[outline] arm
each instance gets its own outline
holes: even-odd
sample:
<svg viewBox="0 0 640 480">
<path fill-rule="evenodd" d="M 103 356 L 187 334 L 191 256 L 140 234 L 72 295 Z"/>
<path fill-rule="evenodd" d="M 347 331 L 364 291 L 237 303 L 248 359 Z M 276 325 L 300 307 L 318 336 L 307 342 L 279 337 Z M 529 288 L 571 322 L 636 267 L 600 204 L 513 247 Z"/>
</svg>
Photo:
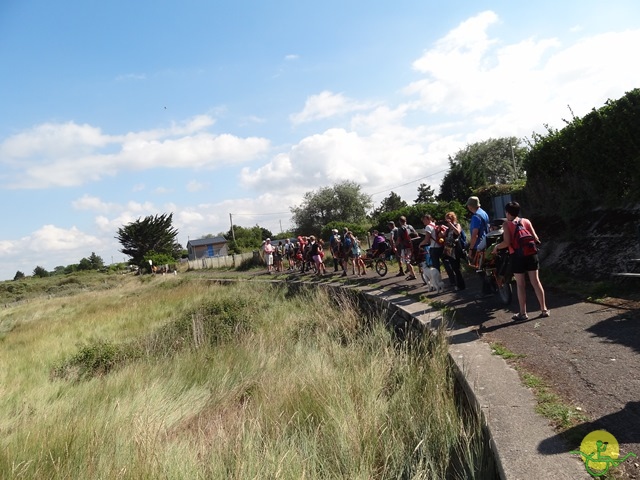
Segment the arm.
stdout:
<svg viewBox="0 0 640 480">
<path fill-rule="evenodd" d="M 528 220 L 528 225 L 530 233 L 531 233 L 534 238 L 536 243 L 539 244 L 541 244 L 541 242 L 531 222 L 529 221 Z"/>
<path fill-rule="evenodd" d="M 459 223 L 458 224 L 454 224 L 449 221 L 446 222 L 447 227 L 455 232 L 456 237 L 460 235 L 461 229 L 461 227 Z"/>
<path fill-rule="evenodd" d="M 421 247 L 425 246 L 426 245 L 430 245 L 431 237 L 430 231 L 427 226 L 424 229 L 425 233 L 425 237 L 422 240 L 418 246 Z"/>
<path fill-rule="evenodd" d="M 478 228 L 474 228 L 471 232 L 471 237 L 469 242 L 469 246 L 470 250 L 475 250 L 475 245 L 478 238 L 479 229 Z"/>
</svg>

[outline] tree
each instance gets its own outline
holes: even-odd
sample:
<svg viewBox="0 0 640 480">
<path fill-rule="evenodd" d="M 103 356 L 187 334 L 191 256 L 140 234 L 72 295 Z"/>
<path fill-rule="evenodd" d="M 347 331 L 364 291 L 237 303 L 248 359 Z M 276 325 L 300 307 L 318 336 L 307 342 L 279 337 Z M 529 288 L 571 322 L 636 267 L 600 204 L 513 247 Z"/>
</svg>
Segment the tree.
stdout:
<svg viewBox="0 0 640 480">
<path fill-rule="evenodd" d="M 146 255 L 152 252 L 159 254 L 166 254 L 175 259 L 179 258 L 182 248 L 175 240 L 179 232 L 172 227 L 172 213 L 145 217 L 143 220 L 138 220 L 118 229 L 118 235 L 116 237 L 123 247 L 120 251 L 124 254 L 131 257 L 130 263 L 134 265 L 142 266 Z"/>
<path fill-rule="evenodd" d="M 421 183 L 418 188 L 418 196 L 414 202 L 415 204 L 424 203 L 424 204 L 435 203 L 436 199 L 435 198 L 435 191 L 429 186 L 423 183 Z"/>
<path fill-rule="evenodd" d="M 361 223 L 366 222 L 366 214 L 372 205 L 370 196 L 362 192 L 359 184 L 350 181 L 346 181 L 330 187 L 325 187 L 315 191 L 307 192 L 304 196 L 302 204 L 296 207 L 291 207 L 292 219 L 295 226 L 295 232 L 299 234 L 311 234 L 320 235 L 324 226 L 332 222 L 349 223 Z"/>
<path fill-rule="evenodd" d="M 402 209 L 408 206 L 407 202 L 401 199 L 399 195 L 392 191 L 387 197 L 383 199 L 379 207 L 373 211 L 371 215 L 372 219 L 377 219 L 381 214 L 385 212 L 389 212 Z"/>
<path fill-rule="evenodd" d="M 233 233 L 230 229 L 224 236 L 228 242 L 227 247 L 228 251 L 234 253 L 240 253 L 252 250 L 257 249 L 262 245 L 262 241 L 268 238 L 273 238 L 272 233 L 267 229 L 256 225 L 250 228 L 233 225 Z"/>
<path fill-rule="evenodd" d="M 13 280 L 19 280 L 24 278 L 25 276 L 26 275 L 22 272 L 18 270 L 15 275 Z"/>
<path fill-rule="evenodd" d="M 518 139 L 511 137 L 492 139 L 472 144 L 457 152 L 454 158 L 449 157 L 449 163 L 450 169 L 443 179 L 440 189 L 439 200 L 457 200 L 464 204 L 468 196 L 472 194 L 474 189 L 487 185 L 511 183 L 524 175 L 523 169 L 519 166 L 522 149 L 518 147 Z"/>
<path fill-rule="evenodd" d="M 98 270 L 104 267 L 104 260 L 93 252 L 92 253 L 88 259 L 91 265 L 91 269 L 96 270 Z"/>
<path fill-rule="evenodd" d="M 49 277 L 49 273 L 47 270 L 40 266 L 35 267 L 35 268 L 33 272 L 33 276 L 44 278 Z"/>
<path fill-rule="evenodd" d="M 55 275 L 61 275 L 65 273 L 65 267 L 63 266 L 57 266 L 53 269 L 52 274 Z"/>
<path fill-rule="evenodd" d="M 92 269 L 92 266 L 90 261 L 86 258 L 82 258 L 79 262 L 78 266 L 78 270 L 83 271 L 88 271 Z"/>
</svg>

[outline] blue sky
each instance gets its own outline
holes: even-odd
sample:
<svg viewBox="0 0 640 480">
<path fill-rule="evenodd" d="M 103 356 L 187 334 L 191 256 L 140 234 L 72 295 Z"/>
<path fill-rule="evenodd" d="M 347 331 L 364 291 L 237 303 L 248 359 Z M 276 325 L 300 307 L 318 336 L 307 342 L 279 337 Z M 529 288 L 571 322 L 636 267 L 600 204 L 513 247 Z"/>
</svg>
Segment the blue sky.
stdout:
<svg viewBox="0 0 640 480">
<path fill-rule="evenodd" d="M 173 212 L 179 243 L 228 230 L 230 213 L 235 224 L 248 227 L 258 224 L 277 233 L 290 226 L 290 206 L 298 205 L 304 193 L 345 180 L 357 181 L 377 204 L 393 190 L 411 204 L 421 182 L 438 189 L 450 157 L 470 143 L 505 136 L 528 138 L 548 125 L 560 128 L 573 111 L 578 117 L 640 85 L 640 64 L 635 60 L 640 42 L 640 3 L 636 1 L 460 1 L 339 2 L 177 1 L 4 0 L 0 5 L 0 185 L 4 221 L 0 236 L 0 279 L 12 279 L 18 269 L 29 275 L 37 265 L 49 270 L 76 262 L 94 252 L 107 262 L 124 260 L 115 237 L 118 228 L 145 216 Z"/>
</svg>

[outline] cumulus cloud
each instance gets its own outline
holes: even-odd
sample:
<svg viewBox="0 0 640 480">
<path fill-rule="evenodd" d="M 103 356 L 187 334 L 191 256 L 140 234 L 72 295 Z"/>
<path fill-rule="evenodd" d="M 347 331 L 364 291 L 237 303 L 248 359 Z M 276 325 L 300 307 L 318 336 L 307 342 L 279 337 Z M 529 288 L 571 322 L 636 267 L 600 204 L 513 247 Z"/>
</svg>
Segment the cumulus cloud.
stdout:
<svg viewBox="0 0 640 480">
<path fill-rule="evenodd" d="M 329 91 L 324 91 L 316 95 L 312 95 L 306 100 L 305 105 L 302 111 L 298 113 L 290 115 L 290 119 L 293 124 L 299 124 L 346 114 L 351 112 L 369 109 L 374 105 L 370 102 L 358 102 L 348 98 L 341 94 L 336 94 Z"/>
<path fill-rule="evenodd" d="M 42 188 L 47 186 L 80 185 L 118 175 L 154 169 L 188 170 L 187 177 L 175 177 L 190 193 L 191 204 L 171 203 L 160 205 L 145 201 L 143 195 L 157 185 L 170 184 L 163 178 L 132 176 L 132 184 L 121 187 L 142 200 L 115 203 L 89 193 L 70 202 L 76 211 L 94 213 L 94 225 L 81 230 L 47 225 L 25 238 L 0 241 L 0 254 L 6 262 L 26 253 L 31 264 L 52 264 L 55 252 L 65 252 L 75 261 L 105 246 L 117 250 L 113 237 L 117 229 L 142 217 L 163 212 L 174 212 L 174 224 L 180 233 L 180 242 L 229 229 L 230 213 L 235 225 L 261 225 L 275 233 L 289 228 L 289 207 L 299 204 L 305 192 L 346 180 L 357 181 L 378 202 L 392 190 L 408 201 L 416 197 L 418 183 L 426 183 L 437 189 L 448 166 L 448 158 L 470 143 L 503 136 L 525 137 L 549 124 L 560 128 L 570 114 L 568 106 L 579 116 L 638 86 L 640 64 L 631 60 L 634 46 L 640 44 L 640 30 L 629 30 L 579 38 L 580 31 L 563 38 L 522 38 L 509 42 L 491 33 L 501 20 L 494 12 L 486 11 L 464 21 L 426 49 L 408 68 L 419 78 L 398 88 L 400 100 L 381 103 L 320 89 L 310 92 L 303 108 L 289 117 L 294 126 L 323 120 L 323 127 L 292 140 L 267 157 L 272 148 L 269 139 L 211 132 L 216 119 L 204 114 L 162 129 L 150 129 L 118 135 L 106 133 L 94 125 L 74 123 L 46 123 L 12 136 L 0 143 L 0 162 L 4 186 Z M 248 193 L 242 198 L 219 199 L 219 182 L 237 181 Z M 207 175 L 207 185 L 189 178 L 206 178 L 189 172 L 224 168 L 223 176 Z M 264 120 L 244 115 L 241 120 L 256 123 Z M 211 198 L 198 196 L 205 186 Z M 77 242 L 78 250 L 66 250 Z M 230 180 L 229 171 L 238 178 Z"/>
<path fill-rule="evenodd" d="M 103 243 L 96 237 L 82 232 L 74 226 L 68 229 L 60 228 L 53 225 L 45 225 L 20 241 L 27 251 L 38 252 L 72 251 L 82 249 L 86 252 L 90 248 L 99 246 Z"/>
<path fill-rule="evenodd" d="M 106 213 L 115 211 L 119 211 L 121 208 L 120 206 L 114 203 L 106 202 L 97 197 L 86 194 L 80 198 L 72 201 L 72 207 L 78 210 L 83 210 L 97 212 L 102 212 Z"/>
<path fill-rule="evenodd" d="M 493 136 L 506 135 L 527 135 L 533 130 L 539 130 L 543 123 L 553 123 L 568 115 L 568 104 L 580 116 L 601 105 L 609 98 L 615 98 L 636 87 L 640 72 L 638 62 L 628 62 L 633 46 L 640 42 L 640 30 L 608 33 L 581 39 L 568 46 L 557 38 L 528 38 L 512 44 L 504 44 L 500 39 L 489 36 L 490 27 L 500 21 L 494 12 L 483 12 L 459 25 L 413 62 L 413 68 L 425 77 L 405 87 L 405 94 L 419 97 L 418 108 L 430 113 L 437 113 L 455 117 L 465 116 L 467 124 L 464 130 L 471 133 L 472 138 L 489 133 L 493 129 Z"/>
<path fill-rule="evenodd" d="M 215 122 L 207 115 L 200 115 L 182 124 L 174 125 L 170 129 L 134 132 L 124 135 L 106 135 L 98 128 L 71 122 L 63 124 L 45 124 L 7 138 L 0 146 L 0 161 L 12 170 L 6 177 L 6 186 L 10 188 L 44 188 L 52 186 L 67 187 L 80 185 L 125 171 L 139 171 L 154 168 L 168 168 L 212 169 L 227 165 L 240 164 L 261 156 L 269 149 L 268 139 L 254 137 L 242 138 L 229 134 L 214 134 L 205 130 Z"/>
<path fill-rule="evenodd" d="M 501 21 L 494 12 L 486 11 L 466 20 L 436 42 L 412 63 L 412 68 L 423 77 L 403 87 L 406 103 L 377 105 L 367 100 L 352 99 L 327 91 L 309 97 L 303 110 L 290 116 L 293 124 L 351 114 L 349 128 L 333 128 L 305 137 L 263 165 L 244 167 L 239 175 L 242 186 L 262 192 L 274 190 L 298 194 L 343 180 L 352 180 L 361 184 L 366 191 L 373 192 L 397 187 L 412 195 L 420 178 L 436 189 L 448 167 L 448 158 L 470 143 L 503 136 L 525 137 L 549 124 L 562 126 L 562 119 L 570 116 L 568 105 L 578 116 L 600 106 L 609 98 L 617 98 L 636 86 L 640 73 L 640 65 L 629 61 L 632 46 L 640 43 L 640 30 L 603 34 L 581 39 L 567 45 L 557 38 L 525 38 L 511 44 L 491 35 L 490 30 Z"/>
</svg>

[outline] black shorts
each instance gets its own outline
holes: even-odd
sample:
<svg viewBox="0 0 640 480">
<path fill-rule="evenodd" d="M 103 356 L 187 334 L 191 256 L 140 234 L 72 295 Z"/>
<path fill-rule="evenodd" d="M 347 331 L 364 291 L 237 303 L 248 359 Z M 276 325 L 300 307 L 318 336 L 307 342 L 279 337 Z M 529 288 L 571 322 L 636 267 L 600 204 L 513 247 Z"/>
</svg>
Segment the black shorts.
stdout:
<svg viewBox="0 0 640 480">
<path fill-rule="evenodd" d="M 511 269 L 512 273 L 517 274 L 524 273 L 530 271 L 535 271 L 539 269 L 539 262 L 538 255 L 536 254 L 528 256 L 522 256 L 515 254 L 511 254 L 510 257 L 511 265 Z"/>
</svg>

